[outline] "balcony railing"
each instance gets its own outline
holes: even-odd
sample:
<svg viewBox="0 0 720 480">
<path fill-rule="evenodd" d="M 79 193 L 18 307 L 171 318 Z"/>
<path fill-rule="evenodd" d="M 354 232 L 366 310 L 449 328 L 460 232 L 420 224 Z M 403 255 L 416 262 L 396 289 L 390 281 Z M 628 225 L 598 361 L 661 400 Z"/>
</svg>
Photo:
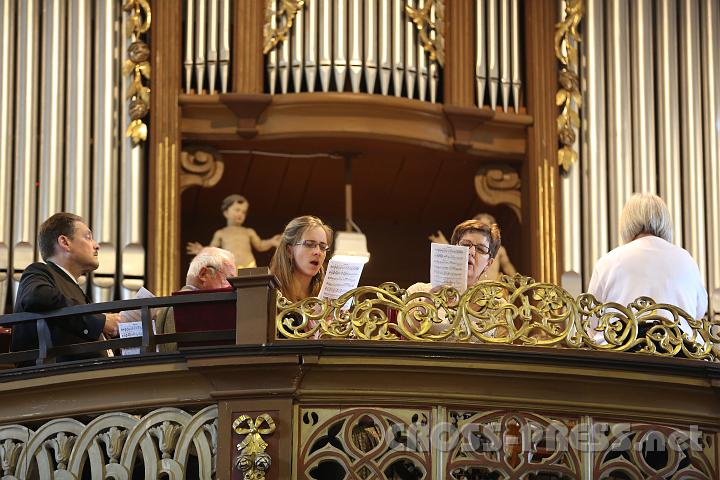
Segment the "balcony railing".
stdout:
<svg viewBox="0 0 720 480">
<path fill-rule="evenodd" d="M 461 294 L 453 288 L 442 288 L 437 293 L 421 292 L 410 294 L 392 282 L 375 287 L 364 286 L 349 291 L 336 300 L 323 300 L 313 297 L 292 304 L 275 290 L 274 277 L 267 273 L 259 276 L 232 279 L 238 289 L 232 292 L 111 302 L 66 308 L 45 314 L 23 313 L 1 316 L 0 327 L 7 327 L 24 322 L 38 322 L 39 350 L 0 355 L 0 361 L 17 362 L 35 359 L 41 364 L 56 356 L 112 349 L 139 347 L 142 353 L 155 352 L 155 345 L 174 342 L 234 341 L 237 345 L 279 343 L 297 340 L 321 340 L 435 342 L 447 342 L 465 344 L 495 344 L 622 352 L 635 352 L 667 357 L 678 356 L 690 359 L 718 361 L 714 346 L 720 344 L 719 319 L 696 319 L 676 306 L 657 303 L 644 296 L 627 306 L 614 303 L 599 303 L 591 294 L 582 294 L 576 299 L 561 287 L 522 276 L 503 276 L 499 281 L 483 281 Z M 118 339 L 53 348 L 47 322 L 70 316 L 141 309 L 143 337 Z M 155 335 L 151 326 L 150 309 L 201 303 L 207 303 L 237 301 L 236 330 L 165 334 Z"/>
<path fill-rule="evenodd" d="M 681 356 L 694 359 L 717 360 L 712 345 L 720 343 L 717 320 L 696 319 L 676 306 L 656 303 L 648 297 L 641 297 L 628 306 L 612 303 L 600 303 L 590 294 L 582 294 L 576 299 L 563 289 L 553 284 L 537 282 L 531 278 L 518 275 L 512 277 L 504 276 L 498 281 L 483 281 L 461 294 L 453 288 L 443 288 L 436 293 L 417 292 L 409 295 L 395 283 L 386 283 L 378 287 L 359 287 L 332 301 L 309 298 L 293 304 L 282 298 L 278 298 L 276 322 L 278 338 L 303 339 L 313 338 L 324 339 L 405 340 L 423 342 L 481 343 L 647 353 L 662 356 Z"/>
<path fill-rule="evenodd" d="M 576 300 L 559 287 L 519 276 L 479 284 L 462 295 L 451 289 L 409 295 L 395 284 L 357 288 L 331 303 L 312 298 L 293 304 L 278 295 L 274 278 L 266 273 L 231 280 L 236 291 L 86 305 L 43 315 L 17 314 L 1 317 L 0 325 L 38 322 L 40 335 L 39 351 L 14 353 L 1 359 L 24 360 L 97 349 L 139 346 L 146 353 L 118 358 L 86 360 L 0 371 L 0 473 L 18 478 L 99 478 L 242 478 L 248 471 L 266 480 L 362 478 L 401 478 L 409 473 L 422 479 L 533 478 L 717 478 L 718 407 L 715 390 L 720 371 L 711 346 L 717 343 L 714 321 L 691 319 L 683 310 L 642 299 L 629 306 L 599 304 L 587 294 Z M 63 316 L 140 308 L 144 326 L 143 337 L 52 348 L 44 326 Z M 151 307 L 237 301 L 236 332 L 153 335 L 150 325 Z M 189 338 L 203 342 L 224 340 L 224 346 L 181 347 L 177 353 L 154 353 L 154 345 Z"/>
</svg>

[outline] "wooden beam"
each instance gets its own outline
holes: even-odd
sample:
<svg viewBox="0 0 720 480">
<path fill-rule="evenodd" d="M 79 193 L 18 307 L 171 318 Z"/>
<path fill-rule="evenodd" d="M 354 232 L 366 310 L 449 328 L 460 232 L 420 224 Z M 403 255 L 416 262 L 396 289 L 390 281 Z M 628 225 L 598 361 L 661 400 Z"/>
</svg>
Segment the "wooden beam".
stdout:
<svg viewBox="0 0 720 480">
<path fill-rule="evenodd" d="M 233 63 L 234 93 L 246 93 L 263 94 L 263 86 L 264 72 L 263 37 L 264 9 L 266 2 L 261 0 L 237 0 L 235 7 L 234 36 L 233 51 Z"/>
<path fill-rule="evenodd" d="M 445 84 L 444 97 L 444 104 L 449 105 L 469 107 L 475 105 L 474 78 L 474 33 L 475 29 L 473 4 L 471 0 L 453 0 L 445 2 L 445 51 L 444 80 Z"/>
</svg>

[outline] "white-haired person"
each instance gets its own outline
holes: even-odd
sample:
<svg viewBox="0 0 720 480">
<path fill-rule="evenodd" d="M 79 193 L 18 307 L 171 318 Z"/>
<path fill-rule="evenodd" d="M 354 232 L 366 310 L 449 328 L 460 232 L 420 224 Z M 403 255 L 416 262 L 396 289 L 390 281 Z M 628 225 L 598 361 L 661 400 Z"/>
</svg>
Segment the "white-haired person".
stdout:
<svg viewBox="0 0 720 480">
<path fill-rule="evenodd" d="M 233 277 L 237 275 L 236 265 L 234 255 L 229 251 L 215 247 L 203 247 L 191 262 L 186 275 L 186 285 L 182 287 L 180 291 L 203 290 L 209 290 L 230 287 L 227 277 Z M 159 310 L 155 320 L 156 334 L 162 334 L 176 333 L 173 307 L 166 307 Z M 177 349 L 177 343 L 158 344 L 158 351 L 173 351 Z"/>
<path fill-rule="evenodd" d="M 648 193 L 635 193 L 625 204 L 620 218 L 619 233 L 623 244 L 603 256 L 596 263 L 588 289 L 601 303 L 614 302 L 627 306 L 641 296 L 651 297 L 656 303 L 671 304 L 684 310 L 695 319 L 702 319 L 707 312 L 708 298 L 697 264 L 687 251 L 673 244 L 673 227 L 669 211 L 664 201 L 656 195 Z M 692 331 L 687 322 L 681 321 L 679 327 L 691 337 Z M 603 341 L 603 332 L 589 332 L 596 340 Z"/>
</svg>

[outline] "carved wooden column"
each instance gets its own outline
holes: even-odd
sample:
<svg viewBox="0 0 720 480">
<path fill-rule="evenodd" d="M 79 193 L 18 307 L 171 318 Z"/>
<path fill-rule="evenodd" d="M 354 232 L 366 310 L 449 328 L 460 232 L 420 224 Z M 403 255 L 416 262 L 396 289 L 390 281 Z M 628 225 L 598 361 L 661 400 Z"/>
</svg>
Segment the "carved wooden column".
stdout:
<svg viewBox="0 0 720 480">
<path fill-rule="evenodd" d="M 179 124 L 180 114 L 178 100 L 181 83 L 181 38 L 182 2 L 178 0 L 156 0 L 152 2 L 153 25 L 151 29 L 152 71 L 149 150 L 148 202 L 149 206 L 148 225 L 148 286 L 156 295 L 165 295 L 180 287 L 180 277 L 178 269 L 180 262 L 180 237 L 179 232 L 180 210 L 178 161 L 181 147 Z"/>
<path fill-rule="evenodd" d="M 473 0 L 451 0 L 445 2 L 445 56 L 444 79 L 445 83 L 444 92 L 444 105 L 471 107 L 475 106 L 474 79 L 474 64 L 475 20 L 473 4 Z"/>
<path fill-rule="evenodd" d="M 558 222 L 560 202 L 558 169 L 556 158 L 557 150 L 555 92 L 557 85 L 557 66 L 554 51 L 554 28 L 558 15 L 557 0 L 534 0 L 525 3 L 526 57 L 527 79 L 527 111 L 533 118 L 533 124 L 528 130 L 528 161 L 524 164 L 523 179 L 523 204 L 531 206 L 523 222 L 525 237 L 529 243 L 531 275 L 541 281 L 558 283 L 558 260 L 561 256 Z"/>
<path fill-rule="evenodd" d="M 240 93 L 263 94 L 263 69 L 264 65 L 263 40 L 264 10 L 267 2 L 259 0 L 237 0 L 235 7 L 235 13 L 233 55 L 234 67 L 233 71 L 234 83 L 233 92 Z"/>
</svg>

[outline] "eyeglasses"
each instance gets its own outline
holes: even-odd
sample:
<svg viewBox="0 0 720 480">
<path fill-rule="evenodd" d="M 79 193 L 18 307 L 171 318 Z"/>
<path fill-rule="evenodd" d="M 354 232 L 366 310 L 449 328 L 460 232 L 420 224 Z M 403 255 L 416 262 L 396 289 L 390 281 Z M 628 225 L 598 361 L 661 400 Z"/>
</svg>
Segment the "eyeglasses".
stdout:
<svg viewBox="0 0 720 480">
<path fill-rule="evenodd" d="M 329 245 L 323 242 L 318 242 L 314 240 L 304 240 L 295 244 L 296 245 L 301 245 L 309 249 L 314 250 L 318 246 L 322 252 L 326 252 L 330 249 Z"/>
<path fill-rule="evenodd" d="M 485 255 L 489 254 L 489 248 L 486 246 L 482 244 L 475 244 L 468 240 L 463 240 L 459 242 L 458 241 L 458 245 L 470 248 L 474 248 L 476 252 Z"/>
</svg>

